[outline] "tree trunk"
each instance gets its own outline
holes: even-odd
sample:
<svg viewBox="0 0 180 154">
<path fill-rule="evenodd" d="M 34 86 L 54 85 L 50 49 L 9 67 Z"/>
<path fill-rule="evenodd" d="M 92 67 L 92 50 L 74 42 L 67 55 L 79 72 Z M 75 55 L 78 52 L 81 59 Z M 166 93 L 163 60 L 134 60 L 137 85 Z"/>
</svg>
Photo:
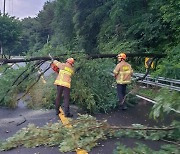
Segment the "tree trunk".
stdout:
<svg viewBox="0 0 180 154">
<path fill-rule="evenodd" d="M 1 40 L 0 42 L 0 52 L 2 59 L 3 57 L 3 48 Z"/>
<path fill-rule="evenodd" d="M 29 58 L 15 59 L 6 59 L 0 58 L 0 62 L 4 64 L 11 63 L 27 62 L 34 61 L 42 60 L 47 61 L 52 59 L 48 56 L 46 57 L 33 57 Z M 141 57 L 147 57 L 158 58 L 162 58 L 166 57 L 166 54 L 162 54 L 150 53 L 126 53 L 126 54 L 128 58 Z M 94 59 L 105 58 L 112 58 L 117 59 L 117 55 L 119 54 L 94 54 L 90 55 L 87 55 L 86 58 L 88 60 Z M 54 57 L 52 58 L 56 60 L 60 60 L 64 59 L 63 57 L 67 54 L 62 54 L 64 55 L 59 55 L 58 57 Z"/>
</svg>

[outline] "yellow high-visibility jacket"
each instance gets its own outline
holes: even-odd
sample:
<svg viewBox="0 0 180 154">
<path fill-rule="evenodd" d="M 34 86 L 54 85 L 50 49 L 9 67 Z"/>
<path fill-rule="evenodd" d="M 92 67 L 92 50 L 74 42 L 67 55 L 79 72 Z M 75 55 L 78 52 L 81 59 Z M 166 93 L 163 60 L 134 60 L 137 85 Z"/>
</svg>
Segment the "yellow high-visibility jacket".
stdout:
<svg viewBox="0 0 180 154">
<path fill-rule="evenodd" d="M 122 61 L 118 64 L 117 64 L 113 72 L 116 78 L 116 82 L 119 84 L 127 84 L 131 83 L 131 78 L 133 71 L 130 64 L 124 61 Z"/>
<path fill-rule="evenodd" d="M 68 63 L 62 63 L 56 60 L 54 60 L 53 63 L 54 64 L 60 69 L 59 73 L 54 83 L 56 85 L 58 85 L 70 88 L 71 86 L 71 77 L 74 73 L 74 68 Z"/>
</svg>

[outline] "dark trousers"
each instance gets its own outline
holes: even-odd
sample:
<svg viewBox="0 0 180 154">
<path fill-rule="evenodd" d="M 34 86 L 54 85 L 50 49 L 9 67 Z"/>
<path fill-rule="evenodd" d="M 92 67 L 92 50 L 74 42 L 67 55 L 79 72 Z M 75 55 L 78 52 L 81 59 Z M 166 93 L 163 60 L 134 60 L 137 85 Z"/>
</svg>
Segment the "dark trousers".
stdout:
<svg viewBox="0 0 180 154">
<path fill-rule="evenodd" d="M 120 105 L 122 105 L 125 106 L 126 105 L 124 100 L 124 98 L 126 94 L 126 86 L 127 86 L 127 84 L 117 84 L 117 94 L 118 94 L 119 103 L 120 103 Z M 124 101 L 124 102 L 123 101 Z M 123 103 L 123 104 L 122 103 Z"/>
<path fill-rule="evenodd" d="M 70 92 L 70 88 L 69 88 L 62 86 L 57 86 L 57 93 L 55 105 L 56 106 L 56 110 L 59 110 L 60 105 L 60 101 L 63 93 L 64 98 L 64 102 L 65 114 L 68 114 L 69 112 L 69 106 Z"/>
</svg>

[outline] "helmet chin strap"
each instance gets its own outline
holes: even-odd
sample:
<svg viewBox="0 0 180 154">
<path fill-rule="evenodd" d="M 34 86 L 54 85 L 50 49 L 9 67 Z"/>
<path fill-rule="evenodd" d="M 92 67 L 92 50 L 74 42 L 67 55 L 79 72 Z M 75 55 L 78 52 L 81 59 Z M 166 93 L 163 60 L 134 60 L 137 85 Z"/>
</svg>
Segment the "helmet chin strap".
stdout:
<svg viewBox="0 0 180 154">
<path fill-rule="evenodd" d="M 74 64 L 72 64 L 68 62 L 66 62 L 72 66 L 74 66 Z"/>
<path fill-rule="evenodd" d="M 120 62 L 124 59 L 120 58 L 119 61 Z"/>
</svg>

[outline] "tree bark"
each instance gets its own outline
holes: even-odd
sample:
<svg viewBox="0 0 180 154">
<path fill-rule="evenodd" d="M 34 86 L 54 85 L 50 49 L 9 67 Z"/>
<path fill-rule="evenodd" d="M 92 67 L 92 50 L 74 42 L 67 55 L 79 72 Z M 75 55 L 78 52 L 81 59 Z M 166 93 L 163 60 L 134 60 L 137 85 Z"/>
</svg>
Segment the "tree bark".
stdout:
<svg viewBox="0 0 180 154">
<path fill-rule="evenodd" d="M 150 53 L 126 53 L 127 57 L 127 58 L 142 57 L 149 57 L 162 58 L 166 57 L 166 54 L 162 54 Z M 89 55 L 88 54 L 87 59 L 91 59 L 104 58 L 117 58 L 117 55 L 119 54 L 95 54 L 93 55 Z"/>
<path fill-rule="evenodd" d="M 3 51 L 2 42 L 0 40 L 0 54 L 3 59 Z"/>
<path fill-rule="evenodd" d="M 47 61 L 52 59 L 48 56 L 44 56 L 46 57 L 32 57 L 28 58 L 16 59 L 6 59 L 0 58 L 0 63 L 4 64 L 11 63 L 29 62 L 34 61 L 42 60 Z M 141 57 L 147 57 L 162 58 L 166 57 L 166 54 L 162 54 L 150 53 L 126 53 L 126 54 L 128 58 Z M 93 54 L 91 55 L 87 55 L 86 58 L 88 60 L 94 59 L 105 58 L 117 58 L 117 55 L 119 54 Z M 54 57 L 52 58 L 58 60 L 62 60 L 62 59 L 65 54 L 63 55 L 58 56 L 60 57 Z"/>
</svg>

